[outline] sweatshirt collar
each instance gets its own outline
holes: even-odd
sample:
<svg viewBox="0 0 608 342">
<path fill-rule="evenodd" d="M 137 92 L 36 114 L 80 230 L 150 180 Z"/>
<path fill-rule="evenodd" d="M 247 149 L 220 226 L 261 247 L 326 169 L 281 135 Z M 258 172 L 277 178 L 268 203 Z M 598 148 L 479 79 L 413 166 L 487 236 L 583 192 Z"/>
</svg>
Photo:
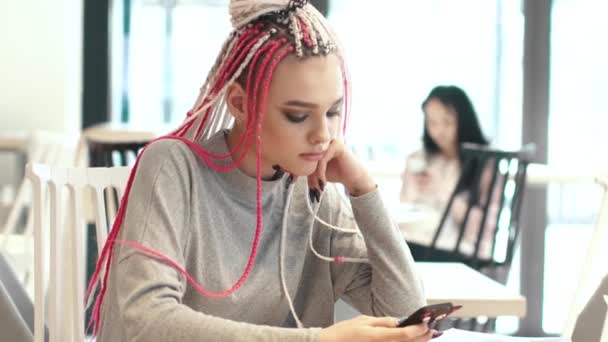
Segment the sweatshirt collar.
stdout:
<svg viewBox="0 0 608 342">
<path fill-rule="evenodd" d="M 224 190 L 238 199 L 243 199 L 243 204 L 255 206 L 255 200 L 257 185 L 256 177 L 252 177 L 244 173 L 237 167 L 227 171 L 217 171 L 209 167 L 214 171 L 214 175 L 220 182 L 224 183 Z M 225 155 L 229 153 L 229 149 L 226 140 L 226 135 L 227 131 L 223 130 L 218 132 L 202 143 L 202 147 L 208 151 L 216 154 Z M 273 195 L 282 189 L 286 183 L 288 175 L 284 175 L 275 180 L 267 181 L 262 180 L 261 184 L 262 196 L 262 203 L 268 201 Z M 233 164 L 234 160 L 231 156 L 222 160 L 211 159 L 217 164 L 222 165 Z"/>
</svg>

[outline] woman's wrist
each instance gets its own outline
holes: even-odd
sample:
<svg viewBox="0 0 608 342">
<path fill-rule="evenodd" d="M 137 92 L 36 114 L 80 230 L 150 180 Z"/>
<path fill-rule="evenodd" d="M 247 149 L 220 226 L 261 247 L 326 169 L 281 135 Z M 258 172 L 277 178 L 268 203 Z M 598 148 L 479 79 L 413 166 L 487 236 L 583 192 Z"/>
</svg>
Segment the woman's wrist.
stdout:
<svg viewBox="0 0 608 342">
<path fill-rule="evenodd" d="M 351 184 L 345 185 L 345 187 L 348 192 L 352 197 L 356 197 L 364 195 L 375 190 L 377 186 L 373 179 L 365 172 L 363 176 L 359 178 Z"/>
</svg>

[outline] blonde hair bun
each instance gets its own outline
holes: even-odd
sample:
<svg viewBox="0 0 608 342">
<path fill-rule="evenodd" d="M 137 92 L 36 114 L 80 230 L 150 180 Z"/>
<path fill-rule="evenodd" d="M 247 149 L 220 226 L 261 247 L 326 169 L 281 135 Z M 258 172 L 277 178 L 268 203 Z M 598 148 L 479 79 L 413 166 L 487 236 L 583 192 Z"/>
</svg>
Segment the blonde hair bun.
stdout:
<svg viewBox="0 0 608 342">
<path fill-rule="evenodd" d="M 258 18 L 266 14 L 287 10 L 291 6 L 295 6 L 299 7 L 308 6 L 307 1 L 295 0 L 230 0 L 229 12 L 233 28 L 238 29 Z"/>
</svg>

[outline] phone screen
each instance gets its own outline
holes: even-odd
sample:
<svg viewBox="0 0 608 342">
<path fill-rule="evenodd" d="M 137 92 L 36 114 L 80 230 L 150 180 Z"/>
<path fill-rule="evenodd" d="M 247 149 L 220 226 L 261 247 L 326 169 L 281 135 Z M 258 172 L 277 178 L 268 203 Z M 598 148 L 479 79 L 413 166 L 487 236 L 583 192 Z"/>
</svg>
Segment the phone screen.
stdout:
<svg viewBox="0 0 608 342">
<path fill-rule="evenodd" d="M 445 318 L 453 312 L 463 307 L 459 305 L 454 305 L 449 302 L 436 304 L 428 305 L 419 309 L 415 312 L 409 316 L 402 318 L 398 323 L 397 327 L 403 327 L 422 323 L 425 318 L 430 317 L 429 324 L 436 321 L 439 321 Z"/>
</svg>

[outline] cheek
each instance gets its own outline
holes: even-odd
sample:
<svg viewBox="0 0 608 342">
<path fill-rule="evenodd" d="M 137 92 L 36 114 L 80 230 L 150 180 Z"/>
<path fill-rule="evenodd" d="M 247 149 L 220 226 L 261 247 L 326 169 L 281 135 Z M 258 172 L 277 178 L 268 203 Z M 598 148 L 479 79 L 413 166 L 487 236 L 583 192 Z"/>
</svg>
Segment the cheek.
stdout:
<svg viewBox="0 0 608 342">
<path fill-rule="evenodd" d="M 458 131 L 456 126 L 452 126 L 450 129 L 451 135 L 453 140 L 456 140 L 458 136 Z"/>
<path fill-rule="evenodd" d="M 337 137 L 340 134 L 341 130 L 341 125 L 342 121 L 340 116 L 335 118 L 331 119 L 329 123 L 329 131 L 332 138 L 332 139 Z"/>
</svg>

